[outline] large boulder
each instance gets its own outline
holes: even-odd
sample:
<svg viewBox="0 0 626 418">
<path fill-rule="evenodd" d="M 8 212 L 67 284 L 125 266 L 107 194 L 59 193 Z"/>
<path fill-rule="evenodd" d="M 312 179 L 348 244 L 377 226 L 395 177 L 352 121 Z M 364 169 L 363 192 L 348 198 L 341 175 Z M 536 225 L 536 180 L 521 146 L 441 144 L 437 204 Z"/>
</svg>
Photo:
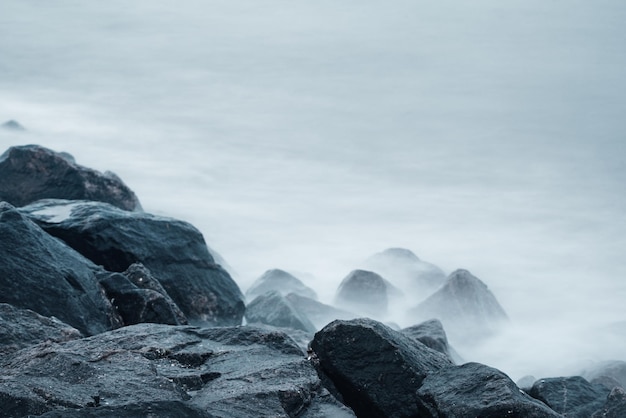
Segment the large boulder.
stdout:
<svg viewBox="0 0 626 418">
<path fill-rule="evenodd" d="M 622 418 L 626 417 L 626 390 L 621 387 L 616 387 L 611 390 L 608 396 L 605 404 L 597 411 L 592 416 L 592 418 Z"/>
<path fill-rule="evenodd" d="M 493 294 L 483 282 L 466 270 L 456 270 L 448 278 L 443 286 L 437 291 L 410 311 L 410 316 L 415 320 L 426 320 L 432 318 L 440 319 L 450 336 L 460 339 L 469 339 L 478 338 L 492 334 L 498 330 L 504 322 L 508 321 L 507 315 Z"/>
<path fill-rule="evenodd" d="M 529 392 L 529 395 L 543 402 L 555 411 L 568 417 L 583 418 L 589 417 L 604 405 L 611 390 L 599 384 L 593 384 L 589 382 L 581 376 L 573 376 L 571 377 L 561 377 L 540 379 L 534 383 Z"/>
<path fill-rule="evenodd" d="M 46 317 L 54 316 L 87 335 L 100 333 L 122 325 L 121 319 L 110 303 L 96 277 L 103 270 L 62 242 L 46 233 L 26 216 L 6 202 L 0 202 L 0 302 L 7 303 L 19 308 L 30 309 Z"/>
<path fill-rule="evenodd" d="M 286 296 L 286 298 L 301 315 L 305 316 L 315 325 L 316 329 L 320 329 L 332 321 L 339 319 L 347 320 L 357 318 L 356 314 L 336 308 L 334 307 L 295 293 L 291 293 Z"/>
<path fill-rule="evenodd" d="M 257 297 L 247 305 L 246 310 L 245 317 L 248 323 L 260 323 L 274 326 L 299 330 L 312 333 L 316 331 L 316 327 L 305 315 L 301 315 L 288 300 L 277 291 L 270 291 Z"/>
<path fill-rule="evenodd" d="M 323 388 L 314 368 L 294 342 L 283 333 L 267 331 L 251 327 L 207 328 L 153 324 L 138 324 L 80 340 L 33 346 L 0 358 L 0 389 L 1 417 L 36 415 L 47 413 L 47 417 L 132 416 L 232 417 L 270 416 L 275 417 L 354 417 L 350 410 L 339 403 Z"/>
<path fill-rule="evenodd" d="M 290 293 L 293 293 L 313 299 L 317 301 L 317 295 L 315 291 L 306 285 L 300 280 L 288 272 L 278 269 L 272 269 L 267 271 L 252 284 L 246 292 L 246 297 L 249 301 L 269 291 L 276 291 L 285 296 Z"/>
<path fill-rule="evenodd" d="M 202 323 L 210 325 L 237 325 L 241 323 L 244 310 L 243 296 L 237 285 L 223 268 L 215 263 L 208 250 L 202 234 L 190 224 L 176 219 L 156 216 L 142 212 L 131 212 L 122 210 L 106 203 L 96 202 L 53 200 L 43 200 L 20 209 L 40 225 L 46 232 L 62 240 L 89 259 L 109 271 L 122 272 L 134 263 L 140 262 L 157 278 L 168 294 L 192 323 Z"/>
<path fill-rule="evenodd" d="M 62 342 L 82 338 L 81 333 L 76 329 L 62 322 L 54 317 L 44 317 L 29 309 L 21 309 L 5 303 L 0 303 L 0 355 L 5 355 L 23 348 L 43 342 Z"/>
<path fill-rule="evenodd" d="M 419 416 L 417 390 L 426 376 L 443 368 L 452 366 L 452 362 L 444 355 L 380 323 L 370 319 L 356 319 L 348 321 L 333 321 L 316 334 L 310 346 L 317 357 L 319 371 L 332 382 L 346 404 L 350 406 L 360 418 L 381 417 L 404 417 Z"/>
<path fill-rule="evenodd" d="M 334 301 L 335 305 L 343 309 L 378 318 L 384 317 L 388 313 L 389 295 L 391 288 L 388 282 L 382 277 L 374 272 L 363 270 L 355 270 L 343 279 L 338 288 Z"/>
<path fill-rule="evenodd" d="M 14 120 L 9 120 L 0 125 L 0 128 L 7 130 L 14 131 L 25 131 L 25 128 L 18 122 Z"/>
<path fill-rule="evenodd" d="M 505 417 L 518 418 L 556 418 L 561 416 L 542 403 L 532 398 L 519 389 L 511 379 L 499 370 L 477 363 L 467 363 L 461 366 L 445 368 L 427 376 L 417 391 L 419 415 L 414 416 L 435 418 L 446 417 L 466 417 L 499 418 Z"/>
<path fill-rule="evenodd" d="M 409 337 L 418 341 L 430 348 L 446 355 L 456 364 L 462 362 L 462 360 L 458 354 L 450 346 L 445 331 L 441 322 L 436 319 L 432 319 L 413 326 L 402 329 L 401 332 Z"/>
<path fill-rule="evenodd" d="M 607 361 L 601 362 L 589 368 L 582 373 L 582 376 L 591 382 L 597 381 L 602 382 L 614 381 L 618 385 L 626 389 L 626 361 L 613 360 L 611 361 Z M 612 390 L 612 387 L 608 388 Z"/>
<path fill-rule="evenodd" d="M 36 145 L 12 146 L 0 156 L 0 199 L 8 202 L 15 206 L 23 206 L 41 199 L 52 198 L 75 200 L 89 200 L 105 202 L 125 210 L 141 210 L 141 206 L 135 194 L 121 179 L 111 172 L 103 173 L 78 165 L 72 156 L 66 153 L 58 153 L 46 148 Z"/>
</svg>

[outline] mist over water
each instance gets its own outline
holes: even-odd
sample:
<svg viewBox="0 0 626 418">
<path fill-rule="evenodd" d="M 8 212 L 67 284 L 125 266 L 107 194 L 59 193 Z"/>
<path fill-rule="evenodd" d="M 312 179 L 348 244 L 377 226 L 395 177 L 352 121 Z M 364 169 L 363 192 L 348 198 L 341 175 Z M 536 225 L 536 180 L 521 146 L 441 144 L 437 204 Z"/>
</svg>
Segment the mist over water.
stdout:
<svg viewBox="0 0 626 418">
<path fill-rule="evenodd" d="M 626 331 L 612 324 L 626 322 L 626 193 L 626 78 L 622 75 L 626 64 L 626 4 L 620 1 L 440 1 L 278 1 L 112 1 L 104 2 L 3 0 L 0 5 L 0 123 L 13 118 L 25 126 L 27 133 L 0 131 L 2 150 L 12 145 L 36 143 L 73 154 L 79 164 L 117 173 L 138 195 L 146 211 L 185 219 L 201 229 L 207 241 L 237 272 L 236 278 L 243 291 L 268 268 L 279 268 L 296 273 L 328 303 L 342 279 L 371 255 L 389 247 L 405 247 L 447 272 L 466 268 L 489 286 L 511 318 L 511 327 L 492 340 L 459 349 L 463 358 L 496 366 L 514 377 L 572 374 L 595 361 L 624 358 Z"/>
</svg>

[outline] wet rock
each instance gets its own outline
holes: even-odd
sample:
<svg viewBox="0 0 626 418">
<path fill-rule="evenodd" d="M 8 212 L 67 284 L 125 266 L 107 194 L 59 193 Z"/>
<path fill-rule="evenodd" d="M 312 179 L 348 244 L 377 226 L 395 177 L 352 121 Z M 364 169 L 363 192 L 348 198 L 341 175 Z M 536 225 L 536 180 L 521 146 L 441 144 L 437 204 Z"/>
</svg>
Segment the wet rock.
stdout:
<svg viewBox="0 0 626 418">
<path fill-rule="evenodd" d="M 617 382 L 618 385 L 626 389 L 626 362 L 615 360 L 613 361 L 609 361 L 601 362 L 592 367 L 589 368 L 582 373 L 583 377 L 590 381 L 595 380 L 599 380 L 605 378 L 609 378 Z M 603 379 L 608 383 L 609 379 Z M 608 389 L 612 389 L 612 386 Z"/>
<path fill-rule="evenodd" d="M 532 398 L 518 388 L 511 379 L 499 370 L 477 363 L 468 363 L 458 366 L 445 368 L 427 376 L 417 391 L 418 401 L 419 417 L 466 417 L 499 418 L 505 417 L 520 418 L 555 418 L 561 416 L 542 403 Z"/>
<path fill-rule="evenodd" d="M 7 130 L 16 131 L 25 131 L 25 129 L 21 124 L 14 120 L 10 120 L 5 122 L 0 126 L 0 127 Z"/>
<path fill-rule="evenodd" d="M 436 292 L 410 311 L 410 315 L 416 319 L 423 319 L 436 318 L 440 320 L 450 335 L 458 339 L 474 339 L 492 334 L 497 331 L 508 318 L 505 312 L 492 293 L 484 283 L 466 270 L 457 270 L 450 275 L 444 285 Z"/>
<path fill-rule="evenodd" d="M 443 326 L 439 320 L 433 319 L 421 323 L 401 330 L 402 333 L 420 342 L 430 348 L 446 355 L 453 363 L 458 364 L 462 362 L 462 360 L 458 354 L 449 346 L 448 340 Z"/>
<path fill-rule="evenodd" d="M 388 299 L 389 287 L 385 280 L 379 275 L 371 271 L 359 270 L 354 270 L 341 282 L 334 300 L 334 304 L 340 308 L 365 314 L 378 318 L 383 317 L 388 313 Z"/>
<path fill-rule="evenodd" d="M 80 201 L 44 200 L 35 203 L 21 209 L 39 224 L 46 232 L 62 240 L 89 259 L 109 271 L 122 272 L 135 263 L 140 262 L 157 278 L 167 293 L 191 323 L 204 323 L 210 325 L 236 325 L 241 323 L 244 310 L 243 296 L 236 284 L 224 269 L 215 263 L 208 250 L 202 234 L 190 224 L 179 220 L 151 215 L 143 212 L 127 212 L 105 203 Z"/>
<path fill-rule="evenodd" d="M 290 301 L 276 291 L 270 291 L 257 297 L 247 305 L 245 316 L 248 323 L 260 323 L 274 326 L 294 329 L 312 333 L 316 331 L 315 325 L 305 316 L 299 313 L 294 307 Z"/>
<path fill-rule="evenodd" d="M 611 391 L 607 398 L 605 405 L 593 414 L 591 418 L 621 418 L 626 417 L 626 390 L 622 387 L 614 387 Z"/>
<path fill-rule="evenodd" d="M 589 417 L 596 411 L 602 407 L 606 400 L 610 391 L 603 386 L 592 384 L 580 376 L 575 376 L 571 377 L 561 377 L 540 379 L 534 383 L 529 393 L 529 395 L 543 402 L 555 411 L 570 417 L 584 418 Z"/>
<path fill-rule="evenodd" d="M 291 274 L 279 269 L 273 269 L 267 271 L 252 284 L 246 293 L 246 297 L 249 301 L 269 291 L 277 291 L 283 296 L 293 293 L 313 299 L 317 301 L 317 295 L 315 291 L 306 285 L 300 280 Z"/>
<path fill-rule="evenodd" d="M 29 309 L 20 309 L 5 303 L 0 303 L 0 355 L 5 355 L 23 348 L 43 342 L 63 342 L 83 337 L 78 330 L 68 325 L 53 317 L 44 317 Z"/>
<path fill-rule="evenodd" d="M 56 317 L 87 335 L 97 334 L 121 326 L 121 320 L 105 295 L 95 276 L 103 271 L 67 245 L 46 233 L 26 216 L 6 202 L 0 202 L 0 272 L 0 302 L 7 303 L 19 308 L 30 309 L 44 316 Z"/>
<path fill-rule="evenodd" d="M 15 416 L 36 415 L 48 412 L 48 416 L 104 416 L 108 413 L 130 416 L 134 413 L 140 416 L 238 417 L 263 416 L 290 417 L 300 416 L 320 418 L 324 416 L 353 417 L 352 413 L 333 398 L 321 385 L 315 370 L 294 342 L 283 333 L 267 331 L 250 327 L 203 328 L 154 324 L 138 324 L 80 340 L 57 344 L 40 344 L 0 358 L 3 373 L 0 377 L 0 400 L 4 406 L 0 416 Z M 180 408 L 180 414 L 172 413 Z"/>
<path fill-rule="evenodd" d="M 13 146 L 0 156 L 0 200 L 6 201 L 15 206 L 23 206 L 41 199 L 52 198 L 75 200 L 89 200 L 105 202 L 125 210 L 141 210 L 141 206 L 134 192 L 125 185 L 121 179 L 111 172 L 102 173 L 76 164 L 72 156 L 66 153 L 58 153 L 46 148 L 37 145 Z"/>
<path fill-rule="evenodd" d="M 353 319 L 357 317 L 357 315 L 353 313 L 335 308 L 335 307 L 317 301 L 294 293 L 290 293 L 285 297 L 301 315 L 305 316 L 312 322 L 316 329 L 320 329 L 332 321 L 339 319 Z"/>
<path fill-rule="evenodd" d="M 317 357 L 320 372 L 333 382 L 336 389 L 341 395 L 345 403 L 351 407 L 359 417 L 404 417 L 419 416 L 417 406 L 418 399 L 416 393 L 426 376 L 443 368 L 452 366 L 451 362 L 445 355 L 433 350 L 418 342 L 371 319 L 356 319 L 349 321 L 334 321 L 315 334 L 311 347 Z"/>
</svg>

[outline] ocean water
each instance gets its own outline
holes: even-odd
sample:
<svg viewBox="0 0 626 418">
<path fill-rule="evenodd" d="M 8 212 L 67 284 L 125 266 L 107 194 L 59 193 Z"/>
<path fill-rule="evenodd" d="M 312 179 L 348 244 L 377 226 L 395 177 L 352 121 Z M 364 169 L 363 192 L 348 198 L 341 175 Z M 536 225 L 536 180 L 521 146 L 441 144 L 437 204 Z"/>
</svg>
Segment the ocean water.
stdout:
<svg viewBox="0 0 626 418">
<path fill-rule="evenodd" d="M 388 247 L 405 247 L 448 272 L 465 267 L 489 286 L 511 318 L 511 326 L 499 337 L 458 350 L 466 359 L 488 363 L 518 378 L 528 373 L 538 377 L 573 374 L 599 360 L 625 359 L 626 324 L 626 117 L 626 3 L 616 0 L 494 1 L 308 1 L 294 0 L 84 2 L 80 1 L 2 0 L 0 7 L 0 122 L 15 118 L 27 132 L 0 131 L 0 148 L 32 142 L 73 154 L 79 164 L 117 173 L 138 195 L 146 211 L 188 220 L 202 231 L 209 245 L 229 262 L 243 291 L 268 268 L 280 268 L 301 274 L 326 302 L 331 300 L 340 280 L 369 256 Z"/>
</svg>

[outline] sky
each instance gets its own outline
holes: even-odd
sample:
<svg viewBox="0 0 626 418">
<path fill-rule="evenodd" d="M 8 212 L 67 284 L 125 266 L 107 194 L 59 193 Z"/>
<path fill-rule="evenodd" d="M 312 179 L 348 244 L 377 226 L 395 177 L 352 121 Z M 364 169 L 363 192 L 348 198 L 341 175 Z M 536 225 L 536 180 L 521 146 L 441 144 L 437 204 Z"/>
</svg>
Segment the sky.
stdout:
<svg viewBox="0 0 626 418">
<path fill-rule="evenodd" d="M 498 367 L 513 376 L 567 373 L 591 362 L 623 357 L 626 333 L 614 330 L 626 321 L 626 193 L 626 78 L 622 75 L 626 64 L 626 4 L 618 0 L 494 1 L 355 1 L 217 0 L 108 2 L 4 0 L 0 4 L 0 122 L 14 118 L 28 129 L 23 133 L 0 132 L 0 148 L 33 142 L 74 155 L 78 163 L 103 171 L 113 170 L 136 192 L 146 212 L 176 217 L 194 224 L 237 273 L 236 278 L 243 291 L 268 268 L 279 268 L 302 274 L 325 302 L 331 300 L 340 281 L 367 257 L 389 247 L 406 247 L 448 273 L 465 267 L 489 286 L 509 315 L 513 324 L 502 336 L 483 345 L 458 350 L 468 358 Z"/>
</svg>

